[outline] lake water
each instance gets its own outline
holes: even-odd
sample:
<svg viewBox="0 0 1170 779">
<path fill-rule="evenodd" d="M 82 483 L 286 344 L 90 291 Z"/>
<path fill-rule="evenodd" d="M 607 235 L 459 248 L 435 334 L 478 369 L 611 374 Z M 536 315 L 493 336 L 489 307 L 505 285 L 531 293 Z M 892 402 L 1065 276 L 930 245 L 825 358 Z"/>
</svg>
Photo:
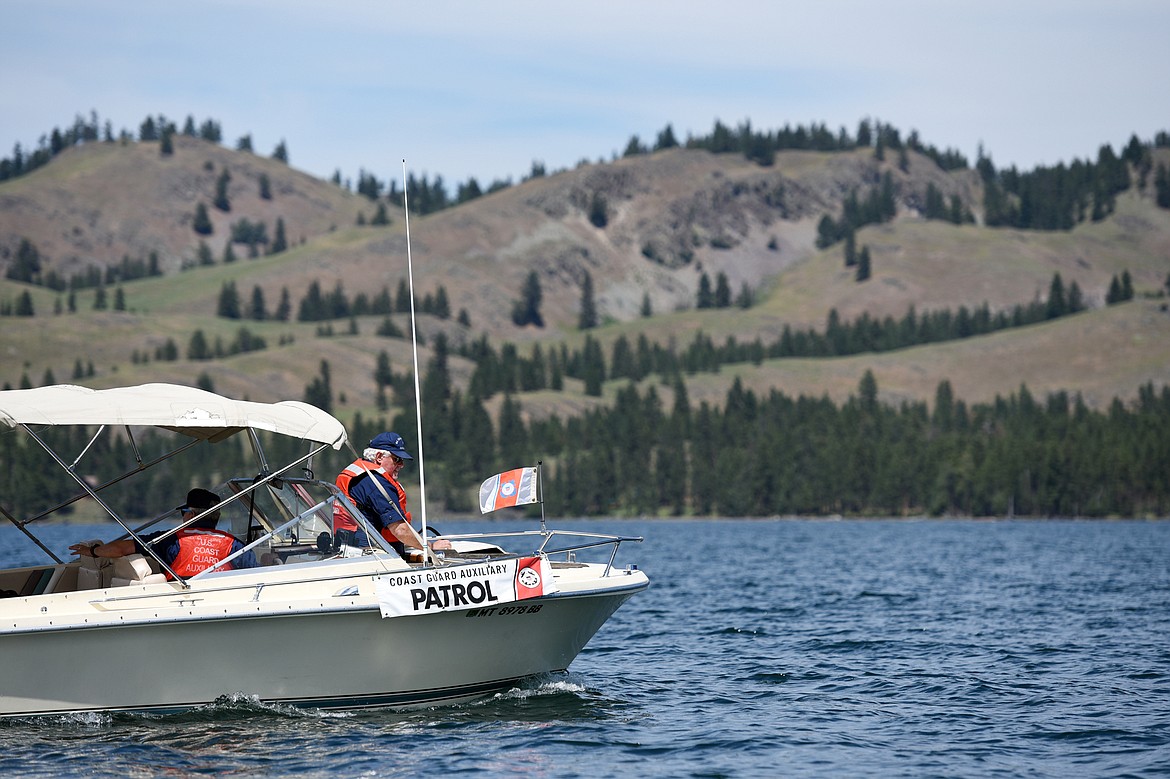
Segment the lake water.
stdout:
<svg viewBox="0 0 1170 779">
<path fill-rule="evenodd" d="M 180 716 L 82 716 L 0 722 L 0 776 L 188 776 L 214 774 L 316 777 L 478 775 L 544 777 L 660 776 L 665 777 L 1108 777 L 1170 775 L 1170 522 L 720 520 L 549 523 L 646 537 L 644 544 L 624 547 L 618 563 L 635 562 L 650 575 L 652 586 L 620 609 L 564 676 L 547 678 L 476 704 L 406 713 L 333 714 L 267 707 L 242 698 Z M 33 550 L 11 551 L 19 536 L 7 526 L 0 532 L 5 564 L 39 561 Z M 74 540 L 111 533 L 76 527 L 49 528 L 54 550 Z M 469 532 L 479 525 L 461 522 L 450 532 Z M 208 647 L 234 663 L 228 647 Z"/>
</svg>

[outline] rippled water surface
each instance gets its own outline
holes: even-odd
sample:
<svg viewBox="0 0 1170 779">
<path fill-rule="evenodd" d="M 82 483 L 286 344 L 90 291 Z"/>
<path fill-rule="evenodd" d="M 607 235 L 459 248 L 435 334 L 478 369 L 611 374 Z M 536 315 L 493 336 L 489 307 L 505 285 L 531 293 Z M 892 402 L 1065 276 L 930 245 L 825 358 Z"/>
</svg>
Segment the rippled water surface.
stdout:
<svg viewBox="0 0 1170 779">
<path fill-rule="evenodd" d="M 1151 776 L 1170 773 L 1170 522 L 974 521 L 776 521 L 625 521 L 558 524 L 646 537 L 645 544 L 624 546 L 618 563 L 635 562 L 649 574 L 652 585 L 617 612 L 564 676 L 549 677 L 476 704 L 406 713 L 331 714 L 263 706 L 242 697 L 179 716 L 92 716 L 0 721 L 0 776 L 252 775 L 341 777 L 438 775 L 450 772 L 525 776 L 1064 777 Z M 40 561 L 11 528 L 0 530 L 6 564 Z M 86 528 L 53 527 L 51 547 L 62 551 L 70 541 L 102 534 Z M 228 662 L 250 662 L 224 647 L 209 648 Z M 460 523 L 451 533 L 478 529 L 478 524 Z M 88 657 L 98 674 L 102 658 Z"/>
</svg>

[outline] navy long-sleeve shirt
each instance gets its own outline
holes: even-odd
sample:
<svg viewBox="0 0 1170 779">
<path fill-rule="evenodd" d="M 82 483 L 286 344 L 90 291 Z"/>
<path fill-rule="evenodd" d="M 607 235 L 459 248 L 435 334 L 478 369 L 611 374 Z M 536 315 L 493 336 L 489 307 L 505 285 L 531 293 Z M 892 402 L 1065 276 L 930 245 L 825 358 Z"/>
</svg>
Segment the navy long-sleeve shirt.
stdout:
<svg viewBox="0 0 1170 779">
<path fill-rule="evenodd" d="M 399 521 L 408 521 L 405 512 L 399 502 L 397 491 L 392 483 L 376 472 L 369 476 L 356 480 L 349 486 L 349 494 L 356 506 L 361 510 L 378 531 Z M 372 480 L 381 479 L 381 489 Z"/>
</svg>

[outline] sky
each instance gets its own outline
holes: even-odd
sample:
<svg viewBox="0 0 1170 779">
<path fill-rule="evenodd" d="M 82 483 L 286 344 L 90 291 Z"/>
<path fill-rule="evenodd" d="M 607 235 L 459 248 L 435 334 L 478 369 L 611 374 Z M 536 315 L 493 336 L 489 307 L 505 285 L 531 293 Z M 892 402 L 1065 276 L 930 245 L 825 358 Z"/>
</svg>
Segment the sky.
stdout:
<svg viewBox="0 0 1170 779">
<path fill-rule="evenodd" d="M 268 155 L 284 140 L 292 167 L 326 179 L 336 171 L 355 182 L 361 169 L 383 180 L 400 180 L 403 159 L 411 173 L 441 176 L 450 189 L 474 176 L 483 188 L 497 180 L 519 181 L 538 160 L 550 171 L 620 155 L 634 134 L 649 146 L 668 124 L 678 139 L 709 134 L 716 120 L 733 127 L 747 120 L 758 130 L 819 123 L 854 134 L 861 119 L 880 120 L 941 149 L 957 149 L 973 163 L 981 146 L 999 168 L 1015 165 L 1024 169 L 1091 157 L 1107 142 L 1119 151 L 1134 133 L 1145 142 L 1170 127 L 1170 6 L 1166 0 L 802 0 L 593 0 L 575 3 L 538 0 L 392 2 L 388 0 L 206 0 L 184 3 L 132 0 L 4 0 L 0 7 L 0 156 L 9 158 L 16 143 L 31 151 L 54 127 L 67 128 L 78 114 L 136 133 L 145 116 L 218 121 L 227 146 L 250 134 L 255 153 Z"/>
</svg>

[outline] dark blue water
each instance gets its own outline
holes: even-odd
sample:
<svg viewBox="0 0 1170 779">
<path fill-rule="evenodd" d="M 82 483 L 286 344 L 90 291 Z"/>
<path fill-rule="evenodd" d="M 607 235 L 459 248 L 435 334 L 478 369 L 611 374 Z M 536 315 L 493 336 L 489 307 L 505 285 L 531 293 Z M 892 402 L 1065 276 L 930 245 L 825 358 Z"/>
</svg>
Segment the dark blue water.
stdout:
<svg viewBox="0 0 1170 779">
<path fill-rule="evenodd" d="M 540 680 L 479 704 L 409 713 L 327 714 L 261 706 L 243 698 L 181 716 L 89 716 L 0 722 L 0 776 L 251 775 L 334 777 L 466 774 L 543 777 L 663 776 L 736 777 L 1109 777 L 1170 775 L 1170 522 L 976 521 L 781 521 L 651 521 L 560 523 L 646 537 L 646 543 L 623 550 L 619 562 L 636 562 L 651 575 L 652 587 L 622 607 L 564 676 Z M 101 532 L 55 527 L 55 549 Z M 218 646 L 224 662 L 252 662 Z M 5 550 L 19 539 L 6 527 L 0 534 Z M 461 523 L 448 532 L 470 531 L 478 525 Z"/>
</svg>

